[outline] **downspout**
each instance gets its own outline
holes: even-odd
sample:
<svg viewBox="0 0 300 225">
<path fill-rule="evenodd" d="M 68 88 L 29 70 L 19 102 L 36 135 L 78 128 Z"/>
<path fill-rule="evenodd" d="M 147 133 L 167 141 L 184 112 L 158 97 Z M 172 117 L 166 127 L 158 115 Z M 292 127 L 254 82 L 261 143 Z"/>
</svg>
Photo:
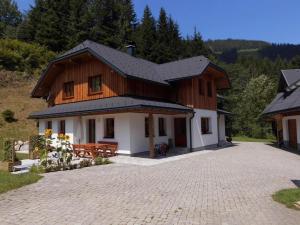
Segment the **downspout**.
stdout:
<svg viewBox="0 0 300 225">
<path fill-rule="evenodd" d="M 192 115 L 189 119 L 189 129 L 190 143 L 190 152 L 194 151 L 192 149 L 192 120 L 194 117 L 195 113 L 193 110 Z"/>
<path fill-rule="evenodd" d="M 220 140 L 219 127 L 220 114 L 218 112 L 217 115 L 217 131 L 218 141 L 217 146 L 220 147 Z"/>
</svg>

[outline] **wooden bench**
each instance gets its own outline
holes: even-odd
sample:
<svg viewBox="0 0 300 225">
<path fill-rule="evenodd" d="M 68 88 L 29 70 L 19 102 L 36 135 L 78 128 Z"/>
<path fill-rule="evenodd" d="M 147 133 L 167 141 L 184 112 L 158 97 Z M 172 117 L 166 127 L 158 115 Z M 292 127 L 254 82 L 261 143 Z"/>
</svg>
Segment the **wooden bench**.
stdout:
<svg viewBox="0 0 300 225">
<path fill-rule="evenodd" d="M 117 155 L 118 143 L 116 142 L 102 141 L 98 141 L 98 143 L 101 147 L 100 148 L 100 152 L 98 152 L 104 156 L 102 157 L 108 157 L 115 156 Z"/>
<path fill-rule="evenodd" d="M 73 144 L 73 151 L 76 157 L 90 157 L 94 159 L 98 156 L 105 157 L 103 158 L 114 156 L 116 155 L 118 144 L 117 142 L 103 142 L 101 141 L 97 144 L 92 143 L 84 144 Z"/>
</svg>

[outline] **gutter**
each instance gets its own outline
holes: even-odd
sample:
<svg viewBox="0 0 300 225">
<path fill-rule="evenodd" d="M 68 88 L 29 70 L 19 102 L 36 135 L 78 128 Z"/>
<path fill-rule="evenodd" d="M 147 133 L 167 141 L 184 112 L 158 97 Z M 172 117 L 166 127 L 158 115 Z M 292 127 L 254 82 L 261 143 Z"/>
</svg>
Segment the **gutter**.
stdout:
<svg viewBox="0 0 300 225">
<path fill-rule="evenodd" d="M 189 119 L 189 127 L 190 141 L 190 152 L 194 151 L 192 149 L 192 119 L 194 118 L 195 114 L 194 110 L 193 112 L 192 110 L 192 115 Z"/>
</svg>

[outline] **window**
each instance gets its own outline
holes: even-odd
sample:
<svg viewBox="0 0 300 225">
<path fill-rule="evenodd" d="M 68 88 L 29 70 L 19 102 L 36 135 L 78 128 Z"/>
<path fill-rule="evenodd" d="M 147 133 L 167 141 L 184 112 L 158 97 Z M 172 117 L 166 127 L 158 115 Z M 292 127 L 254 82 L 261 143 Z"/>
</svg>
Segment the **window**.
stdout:
<svg viewBox="0 0 300 225">
<path fill-rule="evenodd" d="M 65 120 L 60 120 L 59 125 L 59 134 L 65 134 Z"/>
<path fill-rule="evenodd" d="M 95 143 L 96 141 L 96 132 L 95 119 L 89 119 L 88 122 L 88 142 L 91 143 Z"/>
<path fill-rule="evenodd" d="M 74 96 L 74 82 L 72 81 L 70 82 L 68 82 L 64 83 L 63 88 L 63 98 L 73 98 Z"/>
<path fill-rule="evenodd" d="M 202 117 L 201 120 L 201 128 L 202 134 L 211 134 L 210 122 L 210 118 L 204 117 Z"/>
<path fill-rule="evenodd" d="M 112 118 L 109 118 L 105 119 L 105 138 L 114 138 L 114 119 Z"/>
<path fill-rule="evenodd" d="M 209 81 L 207 83 L 207 95 L 208 97 L 212 97 L 212 83 L 213 82 Z"/>
<path fill-rule="evenodd" d="M 159 136 L 166 136 L 165 125 L 165 118 L 159 118 L 159 122 L 158 120 L 159 124 Z"/>
<path fill-rule="evenodd" d="M 101 76 L 99 75 L 95 76 L 93 76 L 88 78 L 88 82 L 89 88 L 88 87 L 89 94 L 96 94 L 101 92 L 101 84 L 102 86 Z"/>
<path fill-rule="evenodd" d="M 47 121 L 46 124 L 46 129 L 52 129 L 52 121 Z"/>
<path fill-rule="evenodd" d="M 204 95 L 204 88 L 203 83 L 204 83 L 202 79 L 199 79 L 198 81 L 199 95 Z"/>
<path fill-rule="evenodd" d="M 149 119 L 147 116 L 145 119 L 145 137 L 149 137 Z"/>
</svg>

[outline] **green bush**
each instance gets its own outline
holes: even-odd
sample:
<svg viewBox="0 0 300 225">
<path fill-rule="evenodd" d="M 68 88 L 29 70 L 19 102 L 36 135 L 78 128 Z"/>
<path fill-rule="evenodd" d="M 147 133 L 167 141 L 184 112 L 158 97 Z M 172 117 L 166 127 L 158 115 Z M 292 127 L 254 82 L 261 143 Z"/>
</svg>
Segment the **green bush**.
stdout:
<svg viewBox="0 0 300 225">
<path fill-rule="evenodd" d="M 0 39 L 0 68 L 12 71 L 18 71 L 30 73 L 40 73 L 41 68 L 43 68 L 55 55 L 54 53 L 48 50 L 44 47 L 37 44 L 23 42 L 23 41 L 12 39 Z"/>
<path fill-rule="evenodd" d="M 46 172 L 44 167 L 42 166 L 40 166 L 32 165 L 30 169 L 30 172 L 33 173 L 37 174 L 44 173 Z"/>
<path fill-rule="evenodd" d="M 107 158 L 106 157 L 103 161 L 103 164 L 111 164 L 112 162 Z"/>
<path fill-rule="evenodd" d="M 102 165 L 103 163 L 103 158 L 101 157 L 96 157 L 94 161 L 95 161 L 95 165 Z"/>
<path fill-rule="evenodd" d="M 14 112 L 8 109 L 2 112 L 2 116 L 5 121 L 9 123 L 17 121 L 14 117 Z"/>
</svg>

